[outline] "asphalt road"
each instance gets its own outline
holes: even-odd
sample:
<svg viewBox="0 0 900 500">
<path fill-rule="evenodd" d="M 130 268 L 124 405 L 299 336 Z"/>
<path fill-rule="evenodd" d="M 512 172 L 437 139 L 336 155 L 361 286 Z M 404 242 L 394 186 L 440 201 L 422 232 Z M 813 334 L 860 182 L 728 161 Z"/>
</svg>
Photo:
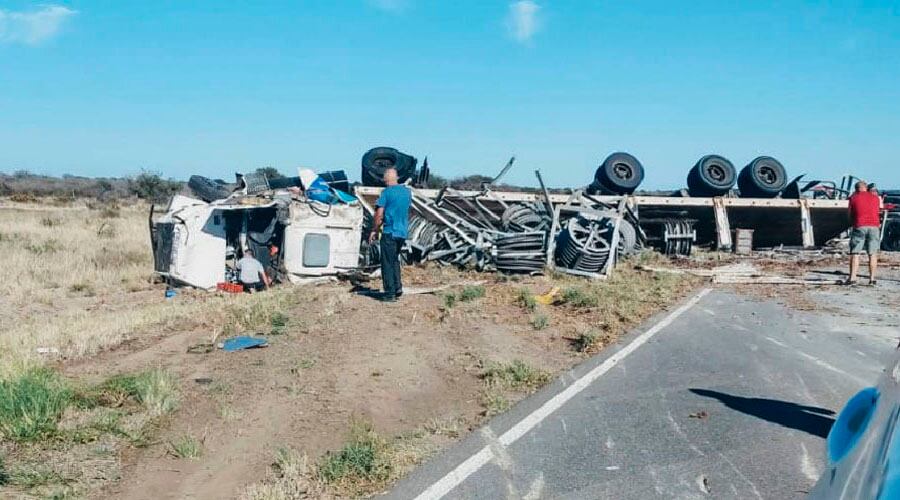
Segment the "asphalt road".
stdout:
<svg viewBox="0 0 900 500">
<path fill-rule="evenodd" d="M 894 307 L 875 305 L 875 292 L 831 288 L 813 296 L 826 310 L 803 312 L 723 291 L 714 291 L 683 305 L 679 311 L 660 315 L 610 349 L 572 371 L 411 474 L 387 496 L 393 498 L 499 499 L 504 498 L 599 498 L 624 499 L 673 498 L 752 498 L 781 499 L 803 497 L 824 468 L 824 439 L 840 407 L 858 390 L 875 382 L 897 341 L 900 312 Z"/>
</svg>

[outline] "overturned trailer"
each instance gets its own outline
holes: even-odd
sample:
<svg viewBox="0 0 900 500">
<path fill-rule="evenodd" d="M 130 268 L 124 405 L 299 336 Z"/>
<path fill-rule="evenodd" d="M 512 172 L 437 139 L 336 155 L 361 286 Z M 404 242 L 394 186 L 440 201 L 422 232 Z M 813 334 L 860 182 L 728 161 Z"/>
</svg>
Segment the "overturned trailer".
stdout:
<svg viewBox="0 0 900 500">
<path fill-rule="evenodd" d="M 415 192 L 422 198 L 467 207 L 473 216 L 479 211 L 491 213 L 486 217 L 501 217 L 511 204 L 523 204 L 537 206 L 549 204 L 554 209 L 546 212 L 551 215 L 560 207 L 566 207 L 572 213 L 578 206 L 598 205 L 613 207 L 624 205 L 635 216 L 642 233 L 652 240 L 661 239 L 663 245 L 669 241 L 689 239 L 691 243 L 710 245 L 720 250 L 731 250 L 733 246 L 733 229 L 750 229 L 754 231 L 754 246 L 758 248 L 783 245 L 810 248 L 823 245 L 828 241 L 838 236 L 848 228 L 847 200 L 802 198 L 798 199 L 764 198 L 702 197 L 610 195 L 581 196 L 570 194 L 557 194 L 492 191 L 447 191 L 422 189 Z M 369 207 L 381 192 L 381 188 L 358 186 L 355 195 Z M 430 214 L 413 206 L 422 217 L 430 218 Z"/>
<path fill-rule="evenodd" d="M 352 200 L 331 204 L 311 200 L 300 194 L 282 190 L 260 195 L 238 195 L 210 202 L 179 195 L 172 198 L 164 213 L 158 216 L 152 208 L 149 220 L 155 272 L 171 283 L 211 290 L 222 284 L 236 281 L 234 264 L 249 248 L 263 266 L 282 280 L 298 282 L 357 269 L 364 210 L 359 203 Z"/>
</svg>

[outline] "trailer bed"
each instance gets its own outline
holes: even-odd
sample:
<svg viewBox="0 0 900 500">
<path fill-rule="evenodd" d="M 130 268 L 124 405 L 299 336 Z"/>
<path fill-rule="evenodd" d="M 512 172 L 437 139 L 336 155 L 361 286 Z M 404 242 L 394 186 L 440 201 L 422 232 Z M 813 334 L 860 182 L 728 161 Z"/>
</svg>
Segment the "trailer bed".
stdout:
<svg viewBox="0 0 900 500">
<path fill-rule="evenodd" d="M 754 247 L 795 246 L 810 248 L 823 245 L 831 239 L 838 236 L 849 227 L 847 200 L 814 199 L 810 198 L 792 199 L 735 198 L 725 197 L 681 197 L 637 195 L 618 196 L 593 196 L 598 200 L 615 206 L 625 197 L 628 205 L 642 218 L 654 219 L 671 217 L 695 219 L 698 239 L 700 243 L 713 243 L 719 249 L 728 250 L 732 248 L 732 229 L 754 229 Z M 451 198 L 474 198 L 486 206 L 501 209 L 504 202 L 520 202 L 545 203 L 545 195 L 531 192 L 485 191 L 450 191 L 444 194 Z M 371 208 L 383 188 L 357 186 L 354 192 Z M 573 198 L 568 194 L 549 194 L 549 201 L 554 205 L 567 204 Z M 435 199 L 441 191 L 430 189 L 416 189 L 418 195 Z"/>
</svg>

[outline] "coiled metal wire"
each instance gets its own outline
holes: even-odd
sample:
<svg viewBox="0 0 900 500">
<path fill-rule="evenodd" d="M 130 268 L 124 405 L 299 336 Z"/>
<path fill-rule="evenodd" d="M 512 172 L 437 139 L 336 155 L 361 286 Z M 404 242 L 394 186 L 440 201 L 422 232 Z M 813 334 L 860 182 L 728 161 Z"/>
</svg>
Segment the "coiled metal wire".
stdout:
<svg viewBox="0 0 900 500">
<path fill-rule="evenodd" d="M 579 215 L 568 220 L 564 228 L 558 236 L 555 256 L 555 260 L 558 266 L 583 272 L 596 273 L 600 272 L 609 258 L 610 248 L 614 226 L 609 219 L 592 220 Z"/>
</svg>

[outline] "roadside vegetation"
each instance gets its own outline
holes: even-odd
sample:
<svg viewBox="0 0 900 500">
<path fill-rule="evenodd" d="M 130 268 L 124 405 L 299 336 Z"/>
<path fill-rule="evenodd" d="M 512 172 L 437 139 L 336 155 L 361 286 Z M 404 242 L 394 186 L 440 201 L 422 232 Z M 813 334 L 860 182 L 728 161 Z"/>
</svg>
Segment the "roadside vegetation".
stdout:
<svg viewBox="0 0 900 500">
<path fill-rule="evenodd" d="M 310 338 L 352 347 L 372 313 L 368 303 L 350 296 L 343 287 L 280 287 L 262 294 L 213 294 L 180 288 L 174 300 L 165 298 L 162 284 L 153 282 L 146 204 L 64 199 L 41 203 L 0 201 L 0 247 L 12 267 L 27 270 L 14 281 L 0 282 L 2 332 L 0 341 L 0 497 L 88 497 L 122 476 L 122 456 L 164 456 L 166 460 L 203 465 L 216 455 L 206 430 L 193 434 L 194 425 L 180 426 L 173 423 L 192 411 L 197 384 L 180 378 L 164 358 L 121 372 L 81 377 L 65 370 L 69 364 L 89 362 L 92 355 L 114 349 L 142 349 L 142 343 L 188 332 L 202 332 L 195 352 L 211 352 L 221 338 L 246 333 L 271 336 L 273 344 L 303 343 L 294 356 L 279 365 L 283 350 L 272 349 L 268 357 L 217 374 L 204 386 L 219 425 L 232 429 L 251 410 L 254 400 L 238 388 L 249 371 L 271 372 L 280 395 L 327 397 L 334 385 L 315 381 L 319 372 L 351 373 L 359 368 L 334 363 L 356 363 L 311 350 Z M 330 450 L 301 450 L 300 443 L 286 443 L 283 449 L 271 450 L 274 462 L 266 478 L 243 492 L 246 498 L 289 498 L 368 495 L 382 490 L 436 450 L 547 384 L 560 370 L 616 341 L 619 335 L 681 296 L 693 285 L 689 278 L 638 271 L 637 261 L 624 263 L 608 281 L 591 282 L 557 273 L 539 277 L 477 275 L 482 284 L 459 285 L 438 294 L 405 298 L 392 328 L 409 331 L 406 338 L 439 336 L 441 342 L 421 345 L 434 360 L 460 359 L 440 368 L 468 391 L 453 395 L 468 412 L 410 420 L 407 434 L 377 433 L 371 424 L 353 424 L 345 443 Z M 426 267 L 405 269 L 404 279 L 424 285 L 471 282 L 474 275 L 451 268 Z M 411 390 L 388 369 L 365 367 L 372 384 L 381 381 L 393 390 Z M 346 431 L 346 412 L 322 421 L 339 433 Z"/>
<path fill-rule="evenodd" d="M 168 414 L 177 408 L 179 390 L 170 374 L 160 369 L 114 376 L 95 385 L 86 385 L 66 379 L 47 368 L 35 367 L 0 380 L 0 485 L 29 495 L 55 497 L 84 494 L 82 488 L 90 483 L 96 474 L 114 474 L 119 464 L 114 460 L 96 460 L 102 456 L 113 457 L 117 451 L 129 446 L 139 448 L 148 445 L 155 426 Z M 80 467 L 81 463 L 91 463 L 91 468 Z"/>
<path fill-rule="evenodd" d="M 447 427 L 426 427 L 408 434 L 387 438 L 376 432 L 369 422 L 353 421 L 346 441 L 340 449 L 329 451 L 316 462 L 312 462 L 306 454 L 291 448 L 276 449 L 275 458 L 265 480 L 249 486 L 240 497 L 249 500 L 293 499 L 326 497 L 353 498 L 367 497 L 380 492 L 436 451 L 436 447 L 429 441 L 429 436 L 441 433 Z"/>
</svg>

